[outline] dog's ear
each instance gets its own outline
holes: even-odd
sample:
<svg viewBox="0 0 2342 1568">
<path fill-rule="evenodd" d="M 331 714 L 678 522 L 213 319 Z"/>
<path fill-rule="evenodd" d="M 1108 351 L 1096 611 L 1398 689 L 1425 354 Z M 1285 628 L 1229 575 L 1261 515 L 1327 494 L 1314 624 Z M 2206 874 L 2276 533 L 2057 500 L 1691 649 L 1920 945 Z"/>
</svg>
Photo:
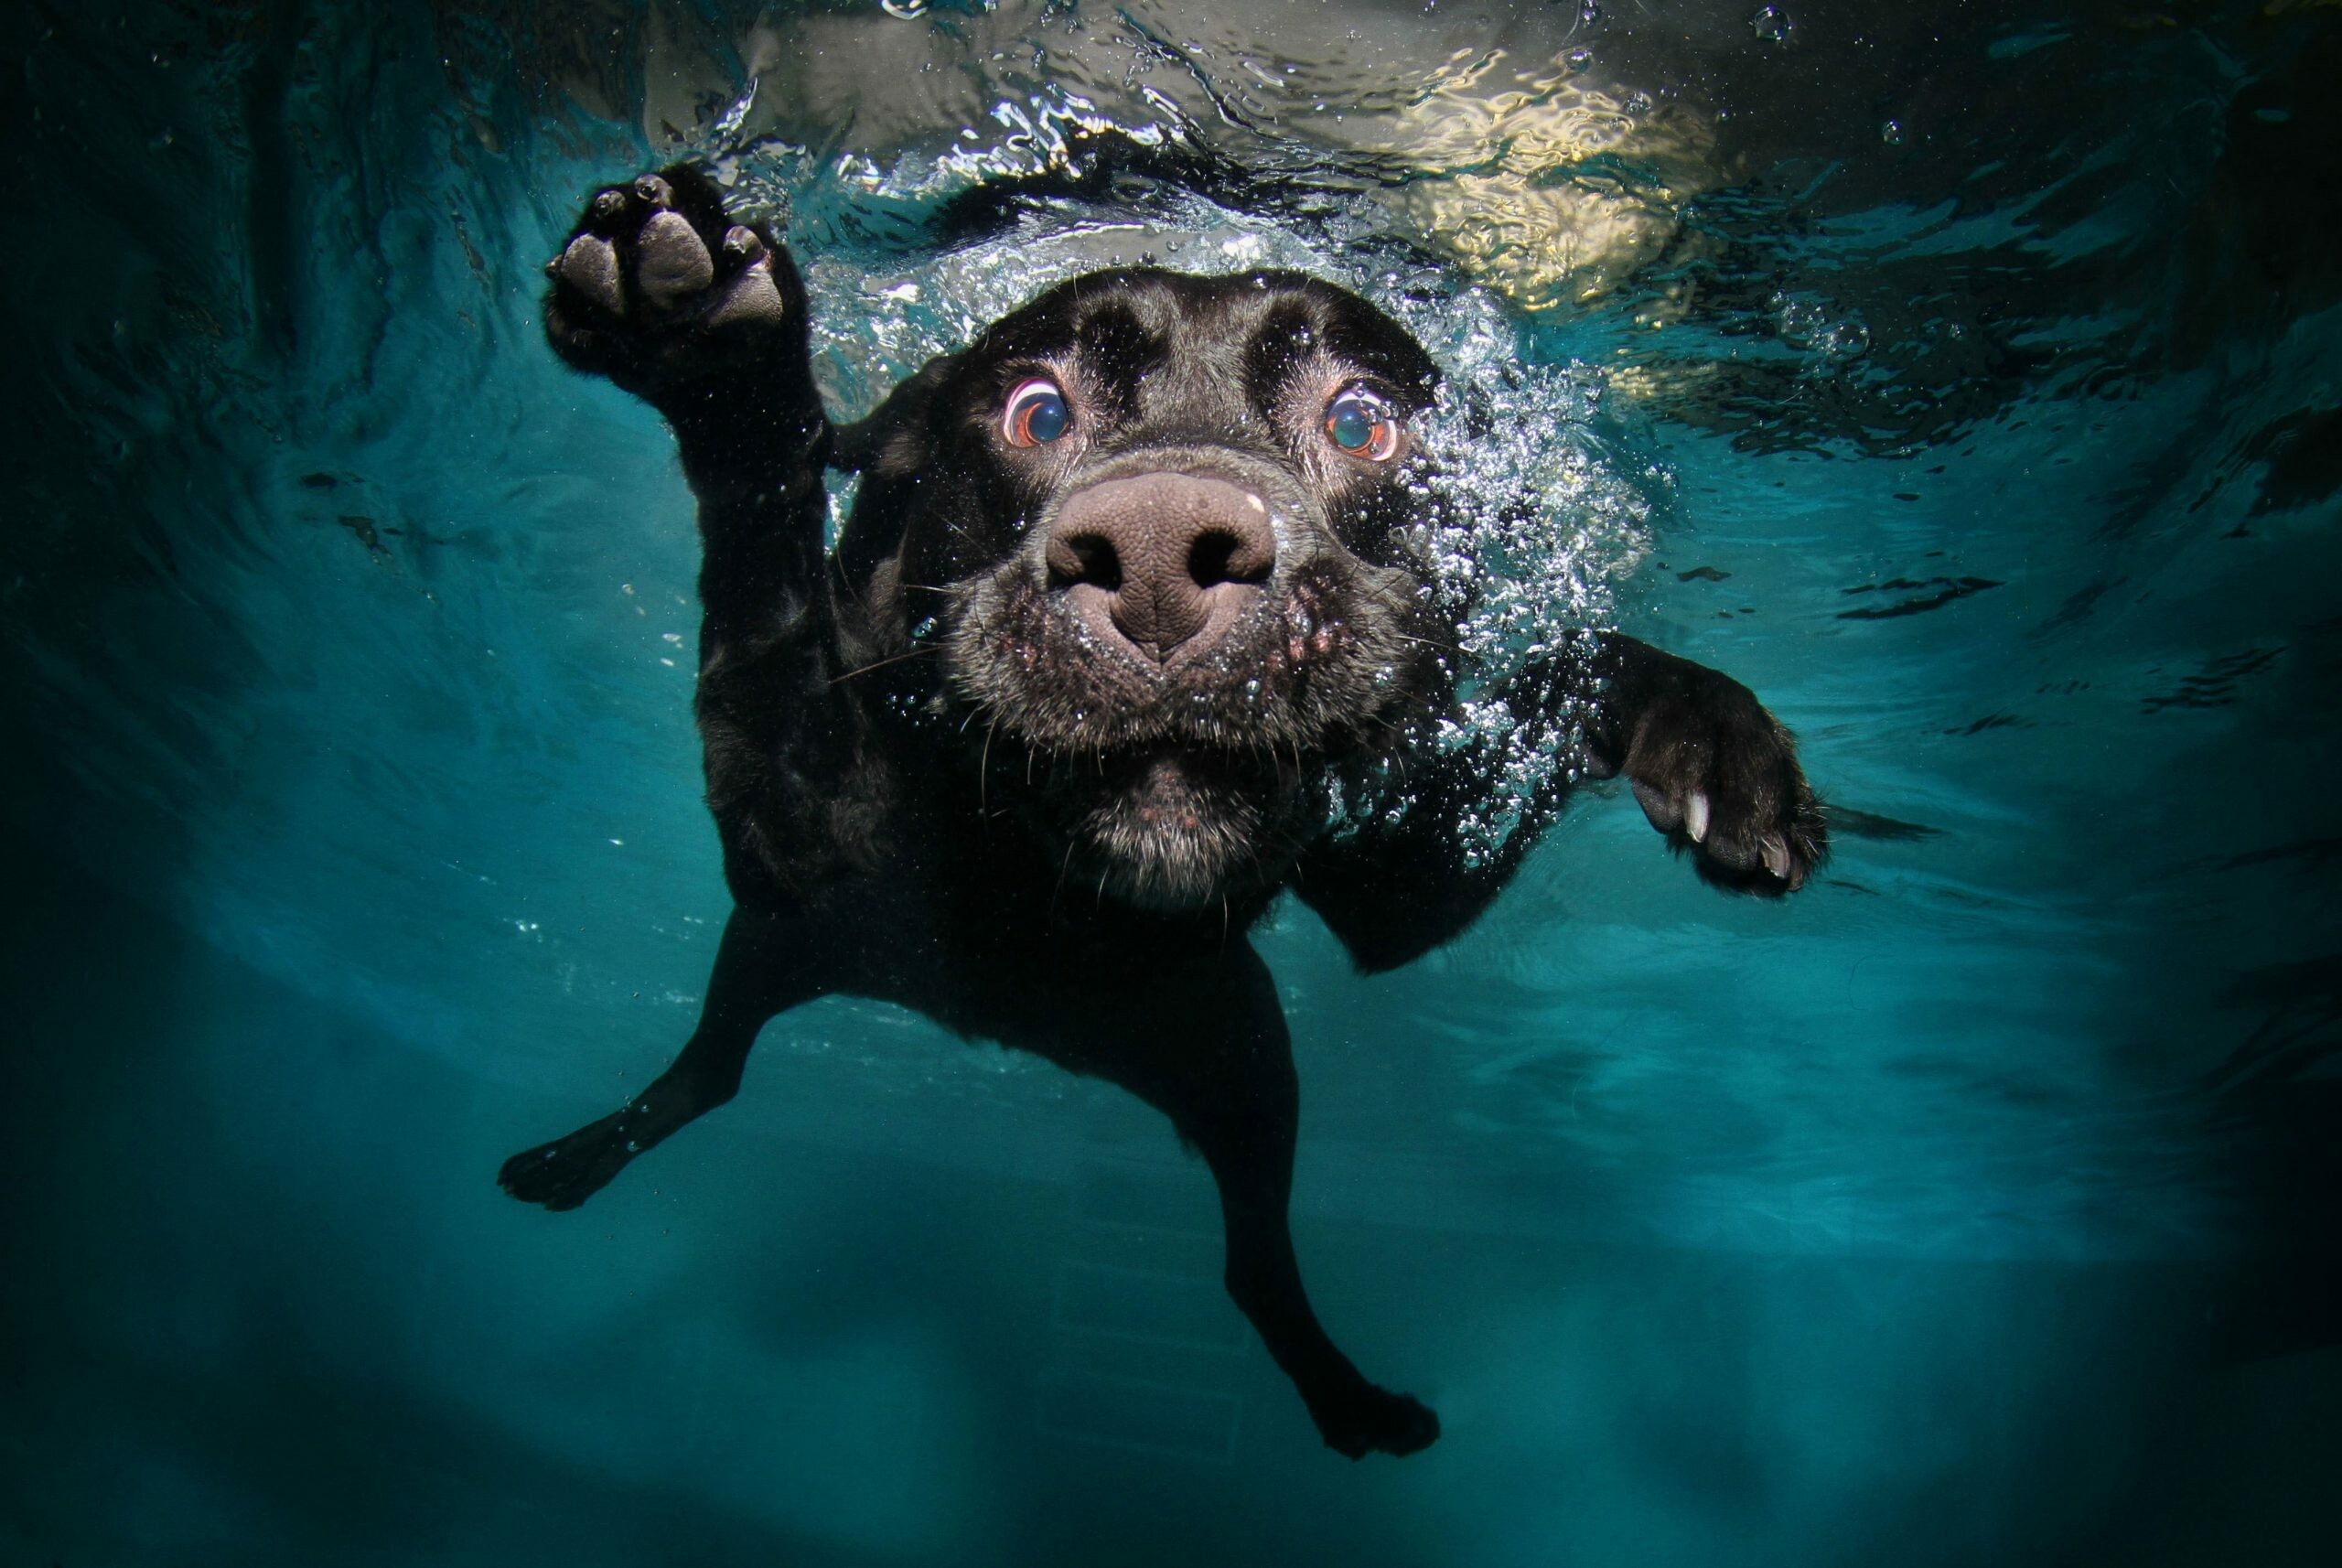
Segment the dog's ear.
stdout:
<svg viewBox="0 0 2342 1568">
<path fill-rule="evenodd" d="M 901 549 L 904 523 L 917 511 L 909 493 L 939 456 L 930 415 L 937 394 L 961 362 L 961 355 L 940 355 L 897 387 L 869 417 L 835 432 L 831 465 L 862 474 L 862 485 L 847 526 L 835 546 L 834 563 L 844 582 L 860 586 Z"/>
<path fill-rule="evenodd" d="M 894 389 L 881 404 L 861 422 L 835 427 L 829 465 L 843 471 L 868 472 L 878 468 L 881 478 L 897 477 L 920 465 L 926 457 L 925 415 L 936 390 L 960 364 L 961 354 L 940 355 Z"/>
</svg>

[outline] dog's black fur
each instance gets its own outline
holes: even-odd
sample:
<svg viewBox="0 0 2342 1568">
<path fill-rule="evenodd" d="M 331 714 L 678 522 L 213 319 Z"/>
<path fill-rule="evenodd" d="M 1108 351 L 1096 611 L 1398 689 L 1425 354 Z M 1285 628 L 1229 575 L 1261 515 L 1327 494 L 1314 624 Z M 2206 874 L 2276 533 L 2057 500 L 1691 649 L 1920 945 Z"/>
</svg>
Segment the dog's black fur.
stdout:
<svg viewBox="0 0 2342 1568">
<path fill-rule="evenodd" d="M 1566 788 L 1557 774 L 1498 853 L 1472 855 L 1457 825 L 1491 790 L 1486 757 L 1429 742 L 1466 672 L 1421 554 L 1432 519 L 1427 458 L 1403 426 L 1433 396 L 1436 369 L 1402 328 L 1343 289 L 1289 273 L 1206 278 L 1144 269 L 1099 273 L 1057 287 L 908 381 L 862 426 L 833 428 L 811 382 L 802 285 L 768 232 L 731 222 L 711 182 L 683 166 L 597 195 L 551 275 L 544 325 L 563 358 L 650 401 L 671 424 L 701 510 L 703 625 L 697 700 L 708 786 L 734 900 L 698 1028 L 671 1068 L 618 1112 L 504 1165 L 510 1193 L 558 1210 L 579 1205 L 639 1155 L 732 1095 L 763 1023 L 832 991 L 885 999 L 1123 1086 L 1161 1110 L 1213 1171 L 1224 1207 L 1227 1285 L 1337 1451 L 1412 1453 L 1437 1436 L 1430 1409 L 1366 1380 L 1327 1337 L 1305 1295 L 1286 1225 L 1298 1091 L 1276 988 L 1246 932 L 1287 887 L 1317 912 L 1368 972 L 1403 963 L 1459 933 L 1496 895 Z M 1760 892 L 1796 887 L 1824 853 L 1823 822 L 1783 728 L 1736 682 L 1628 639 L 1586 633 L 1499 693 L 1519 711 L 1582 711 L 1594 771 L 1624 771 L 1653 822 L 1716 879 Z M 1036 378 L 1058 388 L 1070 422 L 1057 440 L 1012 441 L 1003 403 Z M 1392 429 L 1387 456 L 1334 440 L 1329 400 L 1356 390 Z M 860 467 L 859 498 L 834 553 L 824 552 L 825 467 Z M 1398 781 L 1404 812 L 1358 810 Z"/>
</svg>

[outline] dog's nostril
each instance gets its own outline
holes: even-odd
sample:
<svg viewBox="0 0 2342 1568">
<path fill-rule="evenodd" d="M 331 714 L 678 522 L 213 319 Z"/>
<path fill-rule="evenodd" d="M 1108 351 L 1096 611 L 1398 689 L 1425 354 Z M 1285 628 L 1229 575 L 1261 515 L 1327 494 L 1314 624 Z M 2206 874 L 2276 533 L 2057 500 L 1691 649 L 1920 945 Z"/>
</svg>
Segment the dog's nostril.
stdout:
<svg viewBox="0 0 2342 1568">
<path fill-rule="evenodd" d="M 1224 531 L 1209 530 L 1200 533 L 1190 547 L 1187 564 L 1188 574 L 1197 586 L 1207 589 L 1224 583 L 1259 584 L 1268 578 L 1273 562 L 1272 548 L 1260 540 L 1249 539 Z"/>
<path fill-rule="evenodd" d="M 1087 584 L 1109 593 L 1116 592 L 1123 586 L 1123 574 L 1121 559 L 1113 542 L 1102 534 L 1086 533 L 1051 540 L 1047 552 L 1047 561 L 1055 586 Z"/>
</svg>

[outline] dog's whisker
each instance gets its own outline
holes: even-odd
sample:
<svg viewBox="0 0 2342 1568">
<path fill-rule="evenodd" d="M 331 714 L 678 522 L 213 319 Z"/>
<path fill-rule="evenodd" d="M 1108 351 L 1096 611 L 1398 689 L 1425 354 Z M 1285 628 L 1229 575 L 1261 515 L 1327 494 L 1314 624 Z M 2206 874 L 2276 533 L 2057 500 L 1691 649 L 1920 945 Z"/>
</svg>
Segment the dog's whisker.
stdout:
<svg viewBox="0 0 2342 1568">
<path fill-rule="evenodd" d="M 828 684 L 834 685 L 881 668 L 936 651 L 933 647 L 922 645 L 908 651 L 879 660 L 832 678 Z"/>
<path fill-rule="evenodd" d="M 979 771 L 979 811 L 985 810 L 988 805 L 988 771 L 989 753 L 999 725 L 999 718 L 996 714 L 987 730 L 980 759 Z"/>
<path fill-rule="evenodd" d="M 1069 837 L 1058 876 L 1052 894 L 1049 913 L 1054 916 L 1069 874 L 1076 845 L 1074 841 Z"/>
</svg>

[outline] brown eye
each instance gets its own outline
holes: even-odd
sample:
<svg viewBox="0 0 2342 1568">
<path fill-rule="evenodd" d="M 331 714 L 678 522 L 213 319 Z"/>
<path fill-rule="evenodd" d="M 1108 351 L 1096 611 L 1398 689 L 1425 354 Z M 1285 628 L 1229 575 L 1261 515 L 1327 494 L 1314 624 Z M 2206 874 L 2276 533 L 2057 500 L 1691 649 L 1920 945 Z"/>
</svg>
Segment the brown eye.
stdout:
<svg viewBox="0 0 2342 1568">
<path fill-rule="evenodd" d="M 1344 451 L 1377 462 L 1389 460 L 1397 451 L 1402 424 L 1395 411 L 1366 389 L 1353 386 L 1337 394 L 1327 406 L 1324 427 L 1329 439 Z"/>
<path fill-rule="evenodd" d="M 1031 447 L 1058 441 L 1070 426 L 1070 409 L 1058 385 L 1047 378 L 1035 378 L 1020 383 L 1010 393 L 1004 411 L 1002 425 L 1004 436 L 1013 446 Z"/>
</svg>

